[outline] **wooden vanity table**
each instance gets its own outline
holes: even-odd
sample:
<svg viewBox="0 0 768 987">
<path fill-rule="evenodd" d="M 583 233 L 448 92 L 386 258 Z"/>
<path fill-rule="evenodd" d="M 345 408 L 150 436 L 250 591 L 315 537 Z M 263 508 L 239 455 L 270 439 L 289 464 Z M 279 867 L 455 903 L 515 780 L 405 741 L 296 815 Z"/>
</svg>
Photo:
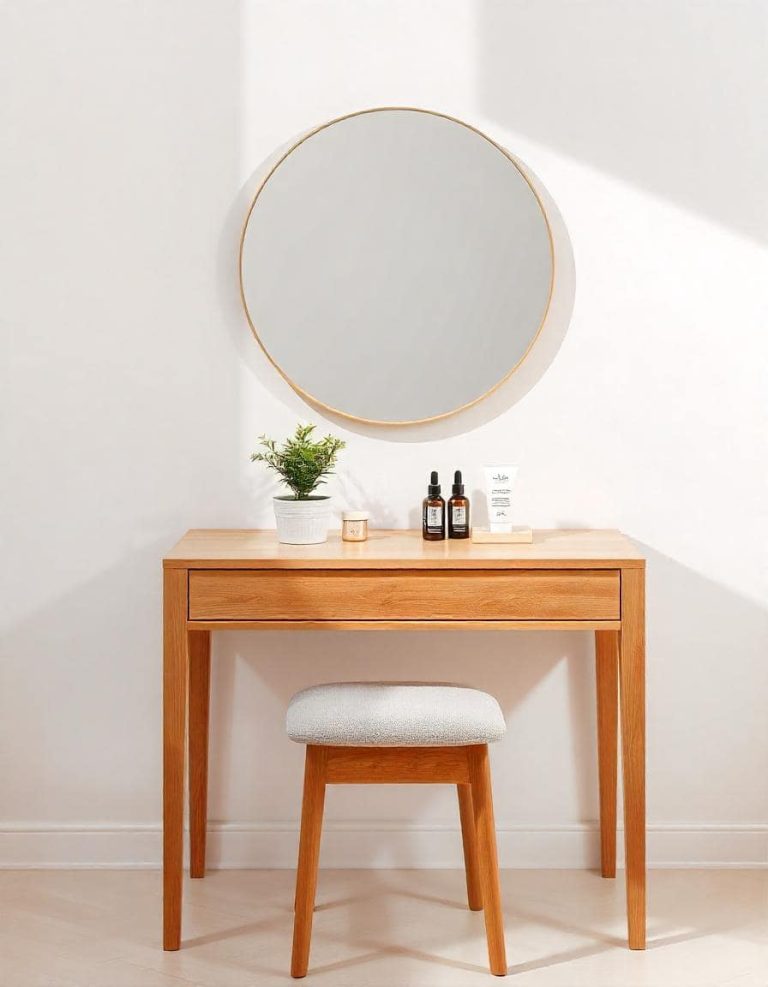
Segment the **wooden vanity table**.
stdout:
<svg viewBox="0 0 768 987">
<path fill-rule="evenodd" d="M 460 541 L 426 542 L 415 531 L 374 531 L 365 543 L 344 543 L 336 533 L 323 545 L 291 546 L 278 544 L 274 531 L 234 530 L 192 530 L 164 558 L 164 949 L 177 950 L 181 942 L 182 868 L 186 724 L 189 717 L 190 875 L 204 877 L 206 836 L 210 633 L 215 630 L 398 630 L 421 629 L 523 630 L 572 629 L 595 632 L 602 876 L 616 876 L 617 733 L 620 690 L 628 928 L 628 945 L 635 950 L 645 948 L 645 561 L 628 538 L 612 530 L 535 531 L 533 544 L 495 545 Z"/>
</svg>

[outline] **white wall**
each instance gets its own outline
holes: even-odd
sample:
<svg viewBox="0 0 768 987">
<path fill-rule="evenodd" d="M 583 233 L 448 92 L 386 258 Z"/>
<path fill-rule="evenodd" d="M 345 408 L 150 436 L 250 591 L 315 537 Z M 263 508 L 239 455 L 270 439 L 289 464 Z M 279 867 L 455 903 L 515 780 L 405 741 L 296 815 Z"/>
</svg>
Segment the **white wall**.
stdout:
<svg viewBox="0 0 768 987">
<path fill-rule="evenodd" d="M 299 130 L 351 109 L 383 104 L 430 106 L 472 121 L 528 162 L 558 204 L 573 241 L 578 288 L 571 326 L 548 370 L 526 394 L 506 393 L 506 404 L 414 432 L 334 428 L 348 440 L 336 492 L 372 505 L 377 524 L 413 526 L 428 470 L 462 468 L 475 489 L 485 460 L 511 457 L 520 462 L 519 517 L 537 526 L 617 526 L 634 536 L 648 553 L 648 688 L 650 857 L 655 862 L 765 862 L 768 821 L 766 549 L 768 534 L 765 201 L 766 150 L 763 4 L 668 0 L 643 3 L 368 0 L 116 3 L 75 0 L 32 4 L 13 1 L 3 7 L 2 209 L 3 429 L 3 644 L 0 699 L 0 863 L 157 862 L 160 806 L 160 557 L 188 526 L 270 526 L 269 480 L 246 460 L 259 432 L 284 435 L 300 417 L 325 424 L 268 368 L 237 307 L 235 256 L 249 177 L 264 157 Z M 455 678 L 497 694 L 509 719 L 509 735 L 493 754 L 503 864 L 581 865 L 595 860 L 596 785 L 591 641 L 575 634 L 264 634 L 216 638 L 212 738 L 214 857 L 226 863 L 292 864 L 303 752 L 283 738 L 282 711 L 291 692 L 312 682 L 342 678 Z M 333 790 L 325 862 L 459 864 L 455 808 L 450 790 Z"/>
</svg>

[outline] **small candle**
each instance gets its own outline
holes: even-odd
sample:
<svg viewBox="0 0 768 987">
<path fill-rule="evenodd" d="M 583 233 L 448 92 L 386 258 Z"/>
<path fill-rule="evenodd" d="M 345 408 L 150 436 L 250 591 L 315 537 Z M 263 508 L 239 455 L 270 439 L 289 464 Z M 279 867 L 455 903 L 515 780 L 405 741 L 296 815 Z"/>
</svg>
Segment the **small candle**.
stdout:
<svg viewBox="0 0 768 987">
<path fill-rule="evenodd" d="M 368 534 L 368 522 L 369 516 L 368 512 L 360 511 L 345 511 L 342 515 L 342 540 L 355 542 L 366 541 Z"/>
</svg>

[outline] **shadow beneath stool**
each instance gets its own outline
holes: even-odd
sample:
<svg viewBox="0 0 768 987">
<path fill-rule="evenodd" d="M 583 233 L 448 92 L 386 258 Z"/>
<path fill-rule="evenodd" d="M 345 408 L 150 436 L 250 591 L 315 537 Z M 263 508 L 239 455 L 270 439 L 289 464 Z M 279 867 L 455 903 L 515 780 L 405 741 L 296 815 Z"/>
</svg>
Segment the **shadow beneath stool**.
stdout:
<svg viewBox="0 0 768 987">
<path fill-rule="evenodd" d="M 487 966 L 468 963 L 446 957 L 442 957 L 424 951 L 411 948 L 393 946 L 371 941 L 361 943 L 369 952 L 321 966 L 313 966 L 310 974 L 317 975 L 338 971 L 380 959 L 385 956 L 390 957 L 400 957 L 416 960 L 438 966 L 467 971 L 472 973 L 489 975 Z"/>
<path fill-rule="evenodd" d="M 246 923 L 219 931 L 205 934 L 184 940 L 183 945 L 184 949 L 203 946 L 221 942 L 236 938 L 240 936 L 253 934 L 273 927 L 278 928 L 282 927 L 285 919 L 281 916 L 274 919 Z"/>
<path fill-rule="evenodd" d="M 407 891 L 393 890 L 391 893 L 402 897 L 424 902 L 438 905 L 460 911 L 466 911 L 471 914 L 477 914 L 470 910 L 466 901 L 458 901 L 437 896 Z"/>
<path fill-rule="evenodd" d="M 368 900 L 369 895 L 351 895 L 346 897 L 320 903 L 315 905 L 314 910 L 316 912 L 324 911 L 347 906 Z M 289 910 L 293 913 L 293 907 Z"/>
<path fill-rule="evenodd" d="M 517 975 L 547 968 L 597 955 L 608 951 L 609 947 L 604 945 L 578 947 L 545 957 L 513 965 L 508 968 L 508 975 Z"/>
</svg>

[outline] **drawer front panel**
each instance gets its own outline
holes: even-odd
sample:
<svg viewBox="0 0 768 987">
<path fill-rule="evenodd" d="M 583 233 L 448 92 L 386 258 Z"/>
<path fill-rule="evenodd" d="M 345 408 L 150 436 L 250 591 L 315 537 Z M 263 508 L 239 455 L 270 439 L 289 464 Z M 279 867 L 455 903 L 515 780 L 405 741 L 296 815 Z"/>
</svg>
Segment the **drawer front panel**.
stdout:
<svg viewBox="0 0 768 987">
<path fill-rule="evenodd" d="M 189 574 L 189 619 L 194 620 L 272 620 L 371 620 L 618 620 L 620 615 L 620 570 L 443 570 L 429 571 L 397 570 L 380 571 L 362 570 L 191 570 Z"/>
</svg>

